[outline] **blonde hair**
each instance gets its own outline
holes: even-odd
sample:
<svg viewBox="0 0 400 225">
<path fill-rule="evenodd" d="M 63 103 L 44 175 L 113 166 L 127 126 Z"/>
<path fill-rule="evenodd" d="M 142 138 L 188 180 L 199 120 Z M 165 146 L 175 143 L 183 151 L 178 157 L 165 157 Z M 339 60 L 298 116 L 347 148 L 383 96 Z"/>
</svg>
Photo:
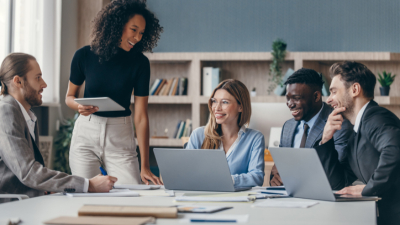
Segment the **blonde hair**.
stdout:
<svg viewBox="0 0 400 225">
<path fill-rule="evenodd" d="M 237 102 L 242 108 L 242 112 L 239 113 L 237 124 L 240 128 L 241 127 L 246 124 L 249 124 L 251 115 L 251 102 L 249 92 L 247 88 L 241 81 L 234 79 L 228 79 L 221 82 L 214 90 L 208 102 L 208 106 L 210 113 L 209 120 L 205 128 L 205 138 L 201 147 L 201 149 L 218 149 L 220 146 L 222 132 L 221 125 L 217 124 L 215 116 L 212 111 L 212 99 L 215 95 L 216 91 L 221 89 L 225 90 L 235 98 Z"/>
</svg>

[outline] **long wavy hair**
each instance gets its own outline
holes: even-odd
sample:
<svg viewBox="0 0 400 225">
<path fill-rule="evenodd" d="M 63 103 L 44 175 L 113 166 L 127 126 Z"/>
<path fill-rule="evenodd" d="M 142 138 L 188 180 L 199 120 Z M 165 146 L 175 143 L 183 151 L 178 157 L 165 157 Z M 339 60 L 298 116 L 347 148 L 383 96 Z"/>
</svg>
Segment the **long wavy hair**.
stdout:
<svg viewBox="0 0 400 225">
<path fill-rule="evenodd" d="M 214 90 L 208 102 L 208 106 L 210 113 L 209 120 L 205 128 L 205 138 L 201 147 L 201 149 L 219 149 L 223 133 L 222 135 L 221 125 L 217 124 L 215 116 L 212 110 L 212 99 L 215 95 L 216 91 L 221 89 L 225 90 L 234 97 L 239 105 L 242 106 L 242 112 L 239 113 L 237 124 L 239 128 L 244 125 L 249 124 L 251 115 L 251 101 L 248 89 L 241 81 L 234 79 L 228 79 L 221 82 Z"/>
<path fill-rule="evenodd" d="M 157 42 L 160 38 L 160 35 L 164 28 L 160 26 L 159 21 L 152 12 L 148 10 L 146 5 L 145 0 L 114 0 L 108 4 L 100 11 L 92 22 L 91 42 L 90 46 L 92 51 L 99 56 L 101 62 L 110 60 L 117 52 L 120 44 L 123 31 L 125 24 L 135 15 L 142 15 L 146 22 L 146 28 L 141 41 L 137 43 L 131 51 L 142 52 L 152 52 L 152 49 L 157 46 Z"/>
</svg>

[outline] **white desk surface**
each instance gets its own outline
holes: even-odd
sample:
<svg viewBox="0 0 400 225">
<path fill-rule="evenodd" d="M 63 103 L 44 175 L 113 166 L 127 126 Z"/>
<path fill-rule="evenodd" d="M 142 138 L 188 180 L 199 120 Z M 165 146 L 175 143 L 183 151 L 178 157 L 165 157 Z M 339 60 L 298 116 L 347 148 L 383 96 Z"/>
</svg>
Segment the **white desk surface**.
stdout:
<svg viewBox="0 0 400 225">
<path fill-rule="evenodd" d="M 216 213 L 219 214 L 249 214 L 249 219 L 247 224 L 267 224 L 280 225 L 284 224 L 297 225 L 320 225 L 325 224 L 334 225 L 362 225 L 376 225 L 376 215 L 375 202 L 371 201 L 357 202 L 335 202 L 317 201 L 320 203 L 310 208 L 266 208 L 252 207 L 252 203 L 196 203 L 199 205 L 214 205 L 233 206 L 234 208 Z M 45 196 L 7 203 L 0 204 L 0 221 L 5 221 L 9 218 L 15 217 L 19 217 L 22 221 L 21 225 L 32 224 L 36 225 L 41 224 L 45 221 L 61 216 L 77 216 L 78 209 L 85 204 L 127 205 L 150 206 L 168 206 L 177 205 L 174 201 L 174 197 L 86 197 L 72 198 L 58 194 Z M 176 219 L 157 219 L 156 224 L 161 225 L 166 224 L 180 224 Z M 293 198 L 282 198 L 272 200 L 276 201 L 316 201 Z M 176 191 L 175 195 L 181 195 L 185 192 Z M 261 201 L 265 201 L 265 199 L 260 199 L 255 202 Z M 186 203 L 178 203 L 182 205 Z M 212 223 L 206 223 L 211 225 Z"/>
</svg>

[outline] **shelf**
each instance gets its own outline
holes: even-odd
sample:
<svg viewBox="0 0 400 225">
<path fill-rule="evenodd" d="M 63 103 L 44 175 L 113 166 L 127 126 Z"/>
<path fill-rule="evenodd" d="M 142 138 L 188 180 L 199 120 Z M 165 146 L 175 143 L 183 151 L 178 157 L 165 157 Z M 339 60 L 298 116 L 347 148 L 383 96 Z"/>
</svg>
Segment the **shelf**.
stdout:
<svg viewBox="0 0 400 225">
<path fill-rule="evenodd" d="M 161 139 L 155 138 L 150 138 L 150 143 L 149 143 L 151 147 L 182 147 L 183 145 L 182 140 L 180 139 L 176 139 L 168 138 L 170 139 L 165 139 L 159 138 Z M 136 143 L 138 145 L 137 139 L 135 137 Z"/>
<path fill-rule="evenodd" d="M 251 97 L 251 102 L 256 103 L 286 103 L 286 97 L 284 96 L 257 96 L 255 97 Z M 374 101 L 375 101 L 380 105 L 386 105 L 384 106 L 391 105 L 400 105 L 400 97 L 380 96 L 375 96 Z M 200 97 L 200 103 L 203 104 L 208 104 L 208 101 L 209 97 L 201 96 Z M 323 100 L 325 103 L 328 97 L 324 96 Z"/>
<path fill-rule="evenodd" d="M 195 59 L 202 61 L 234 61 L 236 60 L 245 61 L 249 60 L 254 61 L 262 60 L 267 61 L 271 60 L 271 52 L 181 52 L 175 53 L 148 53 L 144 54 L 149 58 L 150 61 L 159 62 L 186 62 Z M 289 61 L 294 60 L 326 61 L 354 60 L 357 61 L 400 61 L 400 53 L 384 52 L 287 52 L 285 60 Z"/>
<path fill-rule="evenodd" d="M 149 96 L 149 100 L 148 103 L 151 104 L 191 104 L 192 100 L 193 99 L 188 96 Z M 133 105 L 134 101 L 134 96 L 131 96 L 131 102 Z"/>
</svg>

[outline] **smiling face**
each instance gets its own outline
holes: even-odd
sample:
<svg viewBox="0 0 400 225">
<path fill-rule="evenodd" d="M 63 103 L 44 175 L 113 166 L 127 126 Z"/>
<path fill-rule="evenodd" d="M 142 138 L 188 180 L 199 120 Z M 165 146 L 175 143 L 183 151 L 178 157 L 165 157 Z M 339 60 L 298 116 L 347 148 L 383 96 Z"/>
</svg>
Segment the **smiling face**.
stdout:
<svg viewBox="0 0 400 225">
<path fill-rule="evenodd" d="M 224 89 L 220 89 L 215 92 L 215 93 L 212 99 L 211 97 L 212 107 L 212 112 L 216 119 L 216 123 L 219 124 L 230 124 L 230 125 L 239 123 L 238 122 L 239 115 L 242 111 L 242 108 L 237 102 L 235 98 L 225 90 Z"/>
<path fill-rule="evenodd" d="M 42 78 L 42 73 L 40 68 L 36 60 L 29 60 L 29 63 L 31 70 L 25 75 L 24 80 L 23 94 L 25 99 L 27 103 L 33 107 L 36 106 L 40 106 L 42 103 L 42 95 L 43 89 L 47 87 L 47 85 L 43 79 Z"/>
<path fill-rule="evenodd" d="M 347 88 L 342 80 L 340 75 L 337 75 L 333 77 L 330 87 L 330 91 L 331 93 L 328 99 L 327 98 L 327 103 L 333 107 L 333 108 L 344 107 L 347 109 L 341 114 L 346 118 L 350 118 L 354 110 L 354 104 L 353 100 L 351 96 L 351 92 L 350 88 Z"/>
<path fill-rule="evenodd" d="M 146 26 L 146 22 L 143 16 L 137 14 L 132 17 L 125 25 L 123 29 L 120 46 L 118 46 L 126 51 L 130 51 L 134 46 L 137 43 L 142 39 L 144 31 Z"/>
<path fill-rule="evenodd" d="M 304 120 L 306 121 L 310 120 L 313 116 L 319 112 L 320 108 L 320 99 L 321 97 L 319 92 L 315 92 L 309 85 L 301 83 L 295 83 L 293 84 L 288 84 L 287 87 L 286 100 L 287 98 L 287 105 L 292 113 L 292 115 L 296 121 Z"/>
</svg>

